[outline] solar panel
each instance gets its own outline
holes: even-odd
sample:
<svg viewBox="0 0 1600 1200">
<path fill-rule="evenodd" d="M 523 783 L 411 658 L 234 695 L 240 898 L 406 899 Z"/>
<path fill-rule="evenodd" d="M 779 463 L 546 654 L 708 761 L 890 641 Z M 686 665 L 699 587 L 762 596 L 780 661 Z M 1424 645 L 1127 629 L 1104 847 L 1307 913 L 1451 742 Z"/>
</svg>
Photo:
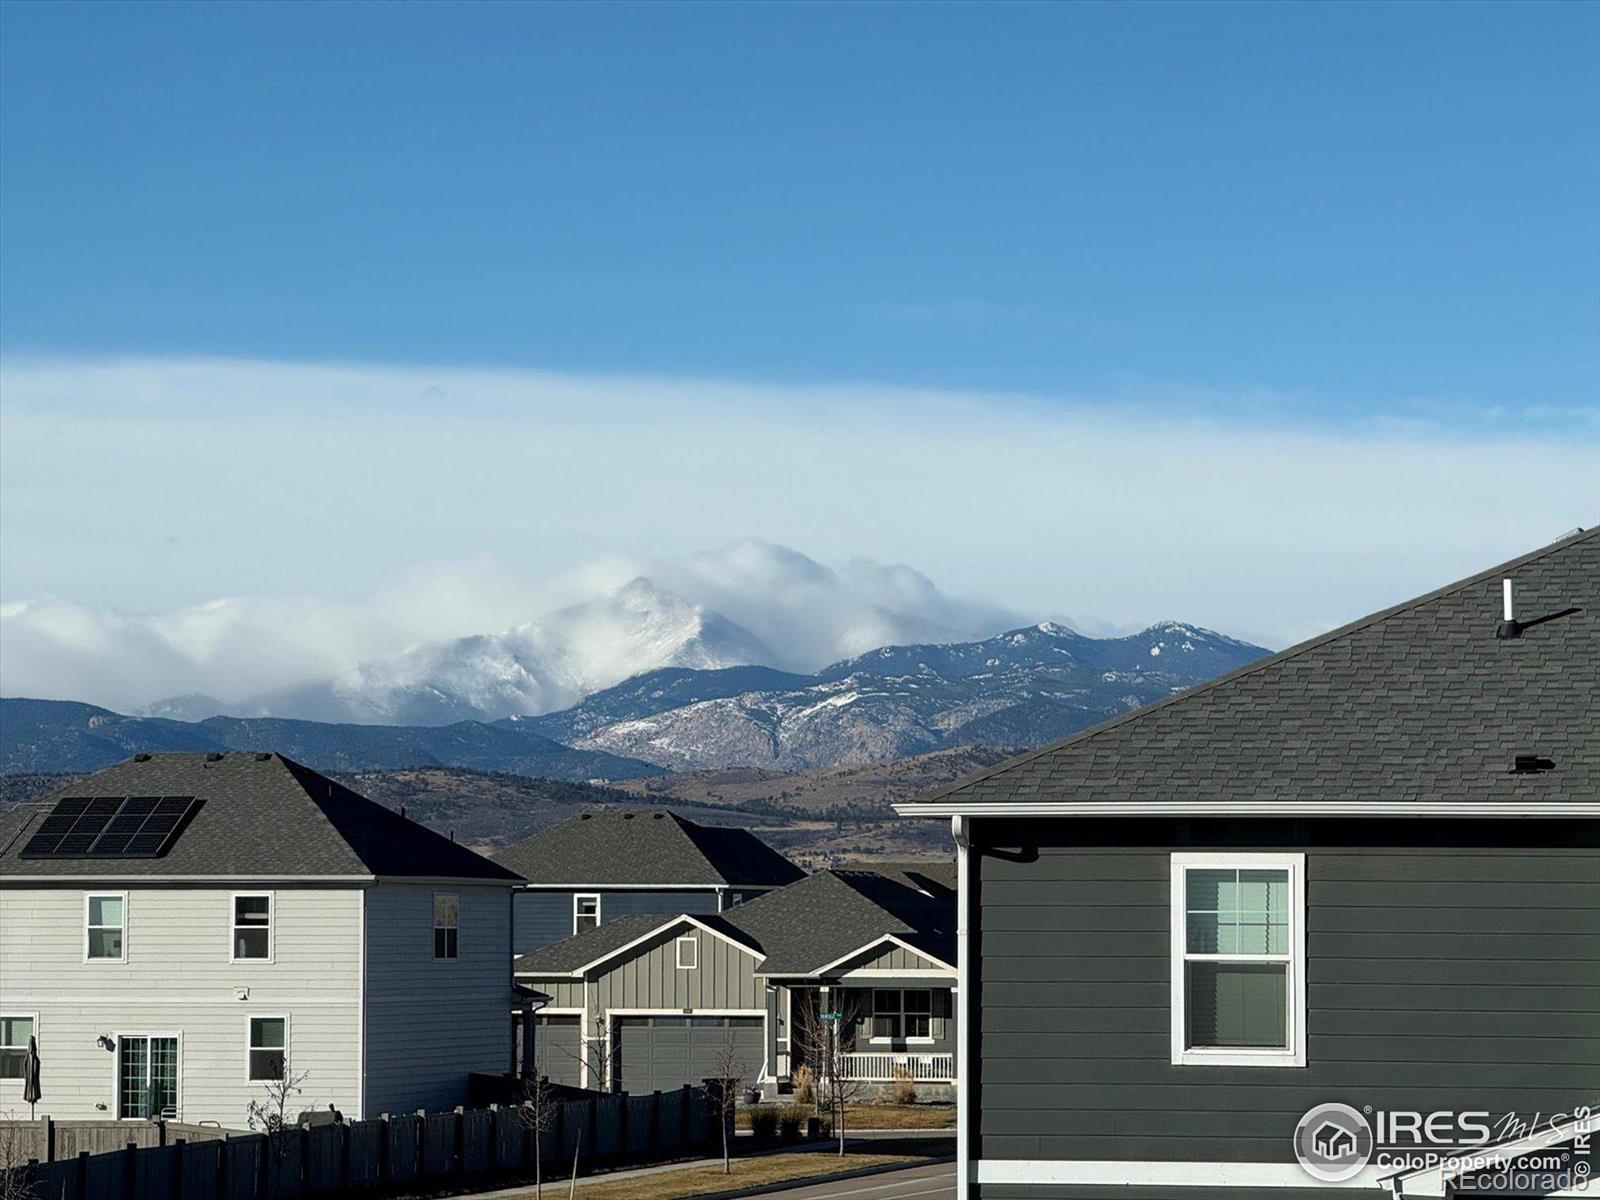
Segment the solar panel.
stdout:
<svg viewBox="0 0 1600 1200">
<path fill-rule="evenodd" d="M 191 796 L 141 796 L 127 797 L 63 798 L 41 824 L 18 857 L 28 858 L 101 857 L 157 857 L 166 852 L 201 803 Z"/>
</svg>

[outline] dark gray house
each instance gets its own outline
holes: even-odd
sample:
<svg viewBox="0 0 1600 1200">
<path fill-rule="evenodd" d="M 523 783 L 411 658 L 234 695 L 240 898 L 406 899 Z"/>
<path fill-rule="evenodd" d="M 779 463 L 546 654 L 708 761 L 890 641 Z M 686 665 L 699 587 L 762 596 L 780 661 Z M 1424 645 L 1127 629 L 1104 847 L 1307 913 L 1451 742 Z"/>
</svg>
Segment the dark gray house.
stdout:
<svg viewBox="0 0 1600 1200">
<path fill-rule="evenodd" d="M 948 890 L 927 891 L 910 881 L 944 873 L 936 867 L 888 875 L 862 870 L 823 871 L 719 914 L 639 914 L 623 917 L 518 958 L 517 982 L 545 998 L 536 1021 L 534 1069 L 558 1082 L 633 1092 L 670 1089 L 720 1073 L 718 1064 L 731 1055 L 740 1077 L 774 1095 L 789 1084 L 794 1068 L 809 1059 L 815 1073 L 825 1057 L 843 1079 L 889 1087 L 898 1074 L 914 1080 L 926 1095 L 948 1094 L 953 1082 L 954 899 Z M 834 1036 L 823 1013 L 839 1013 L 839 1056 L 819 1055 L 819 1038 Z"/>
<path fill-rule="evenodd" d="M 1372 616 L 966 780 L 900 812 L 952 820 L 960 871 L 959 1168 L 962 1200 L 1201 1197 L 1455 1194 L 1458 1165 L 1396 1168 L 1391 1154 L 1485 1145 L 1503 1161 L 1578 1131 L 1569 1115 L 1600 1100 L 1600 535 L 1591 530 Z M 1368 1134 L 1347 1139 L 1326 1125 L 1304 1129 L 1335 1161 L 1312 1173 L 1295 1154 L 1303 1114 L 1337 1101 Z M 1410 1114 L 1452 1114 L 1421 1131 Z"/>
<path fill-rule="evenodd" d="M 496 853 L 495 861 L 529 881 L 515 900 L 515 952 L 523 954 L 622 917 L 643 913 L 716 913 L 805 876 L 803 871 L 746 829 L 702 825 L 666 811 L 604 810 L 581 814 Z"/>
</svg>

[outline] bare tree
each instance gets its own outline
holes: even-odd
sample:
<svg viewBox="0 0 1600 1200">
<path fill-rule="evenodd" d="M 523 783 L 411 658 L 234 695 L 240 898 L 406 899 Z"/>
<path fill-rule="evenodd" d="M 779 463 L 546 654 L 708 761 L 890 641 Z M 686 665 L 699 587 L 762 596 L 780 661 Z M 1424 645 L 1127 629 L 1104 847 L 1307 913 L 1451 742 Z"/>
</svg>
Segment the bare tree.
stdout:
<svg viewBox="0 0 1600 1200">
<path fill-rule="evenodd" d="M 731 1173 L 731 1139 L 739 1088 L 749 1074 L 749 1067 L 737 1045 L 734 1028 L 730 1025 L 725 1032 L 725 1037 L 713 1064 L 713 1080 L 718 1090 L 713 1098 L 717 1117 L 720 1126 L 724 1175 Z"/>
<path fill-rule="evenodd" d="M 0 1200 L 37 1200 L 37 1193 L 32 1183 L 27 1146 L 24 1140 L 24 1126 L 20 1121 L 14 1120 L 10 1111 L 0 1112 Z"/>
<path fill-rule="evenodd" d="M 266 1100 L 250 1100 L 247 1110 L 247 1122 L 250 1129 L 265 1134 L 277 1168 L 274 1177 L 275 1185 L 281 1175 L 284 1162 L 290 1151 L 295 1123 L 288 1120 L 291 1098 L 302 1094 L 304 1081 L 309 1077 L 309 1071 L 292 1072 L 285 1057 L 278 1060 L 279 1076 L 263 1081 Z"/>
<path fill-rule="evenodd" d="M 555 1090 L 546 1076 L 536 1070 L 533 1075 L 522 1079 L 519 1086 L 519 1101 L 516 1113 L 520 1124 L 532 1133 L 535 1181 L 535 1200 L 543 1200 L 542 1186 L 543 1180 L 542 1146 L 545 1134 L 554 1127 L 560 1102 L 555 1097 Z"/>
<path fill-rule="evenodd" d="M 793 1009 L 793 1037 L 802 1057 L 815 1074 L 816 1108 L 819 1116 L 826 1113 L 837 1140 L 838 1153 L 843 1156 L 845 1149 L 847 1108 L 865 1093 L 866 1083 L 852 1077 L 846 1058 L 854 1041 L 854 1033 L 866 1016 L 866 1009 L 858 994 L 835 988 L 825 1001 L 819 996 L 815 1004 L 805 1003 Z"/>
</svg>

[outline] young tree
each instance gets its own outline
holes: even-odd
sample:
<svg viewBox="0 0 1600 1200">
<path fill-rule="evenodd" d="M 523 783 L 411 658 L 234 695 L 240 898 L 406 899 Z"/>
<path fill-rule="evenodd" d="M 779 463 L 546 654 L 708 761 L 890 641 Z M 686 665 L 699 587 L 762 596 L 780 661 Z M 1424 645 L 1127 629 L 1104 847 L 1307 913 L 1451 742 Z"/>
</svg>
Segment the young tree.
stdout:
<svg viewBox="0 0 1600 1200">
<path fill-rule="evenodd" d="M 285 1057 L 278 1062 L 278 1077 L 263 1081 L 266 1100 L 250 1100 L 247 1110 L 247 1124 L 251 1130 L 265 1133 L 275 1166 L 274 1183 L 278 1183 L 292 1146 L 295 1123 L 288 1120 L 291 1099 L 303 1093 L 303 1084 L 309 1076 L 309 1071 L 292 1072 Z"/>
<path fill-rule="evenodd" d="M 559 1104 L 553 1087 L 543 1073 L 537 1070 L 531 1075 L 520 1080 L 517 1117 L 521 1125 L 532 1132 L 535 1182 L 535 1200 L 543 1200 L 543 1177 L 542 1146 L 545 1134 L 554 1127 Z"/>
<path fill-rule="evenodd" d="M 734 1027 L 726 1028 L 724 1041 L 717 1054 L 713 1067 L 713 1078 L 717 1091 L 713 1098 L 716 1114 L 721 1130 L 723 1174 L 731 1174 L 731 1139 L 739 1088 L 749 1074 L 749 1067 L 737 1045 Z"/>
<path fill-rule="evenodd" d="M 23 1125 L 14 1119 L 9 1109 L 0 1114 L 0 1200 L 37 1200 L 37 1193 L 30 1178 L 29 1157 L 23 1138 Z"/>
<path fill-rule="evenodd" d="M 854 1043 L 855 1031 L 868 1016 L 860 994 L 833 988 L 825 997 L 795 1006 L 793 1013 L 793 1038 L 805 1063 L 810 1066 L 815 1076 L 816 1108 L 819 1116 L 826 1113 L 836 1137 L 838 1155 L 845 1152 L 847 1108 L 865 1092 L 865 1083 L 852 1077 L 846 1057 Z"/>
</svg>

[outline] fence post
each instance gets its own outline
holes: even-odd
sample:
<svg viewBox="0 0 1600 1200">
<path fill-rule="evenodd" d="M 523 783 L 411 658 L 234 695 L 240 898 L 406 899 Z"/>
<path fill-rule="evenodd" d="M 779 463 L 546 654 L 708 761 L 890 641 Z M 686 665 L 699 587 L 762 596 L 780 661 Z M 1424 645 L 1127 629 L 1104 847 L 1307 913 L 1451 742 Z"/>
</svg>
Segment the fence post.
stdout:
<svg viewBox="0 0 1600 1200">
<path fill-rule="evenodd" d="M 692 1129 L 692 1119 L 691 1106 L 693 1102 L 693 1090 L 690 1084 L 684 1084 L 681 1089 L 680 1132 L 679 1147 L 686 1147 L 690 1144 Z"/>
<path fill-rule="evenodd" d="M 135 1200 L 136 1193 L 137 1169 L 136 1163 L 137 1145 L 131 1141 L 126 1144 L 123 1167 L 123 1200 Z"/>
<path fill-rule="evenodd" d="M 48 1115 L 42 1118 L 45 1148 L 45 1163 L 54 1163 L 57 1157 L 56 1128 L 52 1117 Z"/>
<path fill-rule="evenodd" d="M 307 1125 L 302 1125 L 299 1130 L 300 1153 L 299 1188 L 300 1194 L 305 1195 L 310 1193 L 311 1163 L 311 1127 Z"/>
<path fill-rule="evenodd" d="M 648 1149 L 653 1153 L 660 1149 L 661 1136 L 660 1121 L 661 1099 L 661 1093 L 658 1088 L 651 1095 L 650 1119 Z"/>
<path fill-rule="evenodd" d="M 390 1115 L 385 1112 L 379 1114 L 377 1180 L 380 1186 L 387 1185 L 390 1179 Z"/>
<path fill-rule="evenodd" d="M 415 1113 L 417 1124 L 415 1178 L 424 1179 L 428 1178 L 427 1171 L 427 1154 L 429 1129 L 426 1109 L 418 1108 Z"/>
<path fill-rule="evenodd" d="M 454 1107 L 453 1136 L 454 1149 L 451 1165 L 453 1173 L 460 1174 L 464 1173 L 466 1165 L 464 1106 L 458 1105 Z"/>
<path fill-rule="evenodd" d="M 217 1200 L 227 1200 L 229 1177 L 228 1173 L 229 1145 L 230 1139 L 229 1135 L 225 1134 L 221 1138 L 216 1167 L 216 1178 L 214 1184 L 214 1189 Z"/>
<path fill-rule="evenodd" d="M 336 1127 L 339 1132 L 339 1152 L 340 1156 L 339 1175 L 339 1184 L 341 1191 L 348 1191 L 350 1186 L 351 1166 L 351 1126 L 342 1121 Z"/>
<path fill-rule="evenodd" d="M 75 1196 L 80 1200 L 87 1200 L 88 1194 L 87 1186 L 90 1154 L 89 1150 L 81 1150 L 76 1158 Z"/>
<path fill-rule="evenodd" d="M 630 1116 L 632 1104 L 632 1098 L 628 1093 L 624 1092 L 620 1094 L 618 1121 L 618 1151 L 619 1157 L 626 1157 L 629 1149 Z"/>
<path fill-rule="evenodd" d="M 598 1109 L 598 1094 L 591 1094 L 588 1102 L 587 1121 L 588 1141 L 591 1148 L 591 1155 L 595 1156 L 598 1149 L 599 1116 Z"/>
<path fill-rule="evenodd" d="M 186 1139 L 179 1138 L 174 1141 L 168 1163 L 171 1174 L 171 1194 L 172 1200 L 182 1200 L 183 1161 L 185 1152 Z"/>
</svg>

